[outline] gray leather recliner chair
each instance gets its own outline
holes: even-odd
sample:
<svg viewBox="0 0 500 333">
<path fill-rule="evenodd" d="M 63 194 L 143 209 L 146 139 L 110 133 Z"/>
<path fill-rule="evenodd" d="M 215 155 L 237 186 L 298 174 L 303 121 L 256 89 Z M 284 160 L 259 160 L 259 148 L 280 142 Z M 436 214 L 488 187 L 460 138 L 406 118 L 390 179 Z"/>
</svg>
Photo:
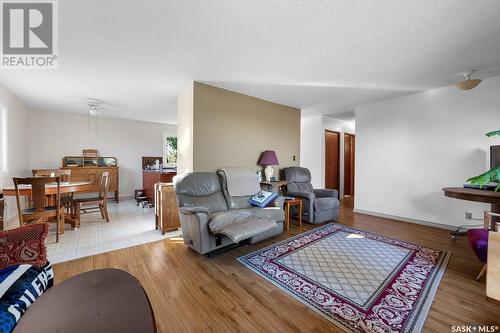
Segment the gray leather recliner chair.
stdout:
<svg viewBox="0 0 500 333">
<path fill-rule="evenodd" d="M 334 220 L 339 216 L 340 204 L 338 197 L 338 191 L 334 189 L 313 189 L 311 182 L 311 176 L 310 172 L 307 168 L 297 167 L 289 167 L 283 169 L 284 175 L 287 182 L 287 195 L 302 198 L 303 202 L 303 219 L 311 223 L 322 223 L 330 220 Z"/>
<path fill-rule="evenodd" d="M 257 224 L 246 223 L 246 227 L 241 227 L 240 231 L 246 236 L 242 238 L 248 238 L 248 242 L 253 244 L 265 239 L 281 234 L 283 230 L 284 213 L 283 208 L 283 198 L 278 198 L 273 205 L 263 208 L 251 206 L 248 201 L 251 196 L 233 197 L 228 195 L 226 175 L 220 169 L 217 173 L 205 172 L 189 173 L 175 176 L 173 180 L 175 190 L 177 197 L 182 234 L 189 247 L 202 254 L 208 254 L 229 245 L 235 244 L 230 238 L 222 234 L 216 235 L 211 230 L 210 225 L 214 220 L 223 216 L 236 217 L 240 216 L 245 217 L 254 216 L 272 220 L 273 228 L 266 231 L 260 231 L 256 228 Z"/>
</svg>

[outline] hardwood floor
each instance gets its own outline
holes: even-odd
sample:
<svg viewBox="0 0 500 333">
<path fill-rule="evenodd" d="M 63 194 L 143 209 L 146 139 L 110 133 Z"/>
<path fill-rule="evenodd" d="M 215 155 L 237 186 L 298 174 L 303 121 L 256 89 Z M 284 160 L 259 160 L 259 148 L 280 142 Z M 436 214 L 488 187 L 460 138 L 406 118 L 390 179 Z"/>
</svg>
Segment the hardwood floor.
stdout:
<svg viewBox="0 0 500 333">
<path fill-rule="evenodd" d="M 335 325 L 312 311 L 236 261 L 236 257 L 316 227 L 305 223 L 302 229 L 295 225 L 278 237 L 250 246 L 243 246 L 211 258 L 201 256 L 190 250 L 178 238 L 142 245 L 54 265 L 56 283 L 83 272 L 95 269 L 112 267 L 126 270 L 140 280 L 150 298 L 155 314 L 159 332 L 341 332 Z M 451 240 L 448 231 L 360 214 L 352 213 L 352 198 L 344 201 L 338 223 L 430 247 L 453 251 L 452 256 L 438 290 L 422 332 L 451 332 L 451 325 L 500 325 L 500 307 L 485 300 L 485 281 L 474 281 L 482 266 L 474 256 L 465 239 Z"/>
</svg>

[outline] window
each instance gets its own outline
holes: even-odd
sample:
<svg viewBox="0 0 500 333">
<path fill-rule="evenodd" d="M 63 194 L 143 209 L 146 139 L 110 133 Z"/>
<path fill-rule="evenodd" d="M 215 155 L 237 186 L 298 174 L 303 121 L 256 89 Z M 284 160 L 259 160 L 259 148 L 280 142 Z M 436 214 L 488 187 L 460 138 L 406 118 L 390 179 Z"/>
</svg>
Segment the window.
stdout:
<svg viewBox="0 0 500 333">
<path fill-rule="evenodd" d="M 0 175 L 5 175 L 7 172 L 7 115 L 6 108 L 0 105 Z"/>
<path fill-rule="evenodd" d="M 163 137 L 164 143 L 164 166 L 176 166 L 177 160 L 177 137 L 171 136 L 166 135 L 168 134 L 164 134 L 164 139 Z"/>
</svg>

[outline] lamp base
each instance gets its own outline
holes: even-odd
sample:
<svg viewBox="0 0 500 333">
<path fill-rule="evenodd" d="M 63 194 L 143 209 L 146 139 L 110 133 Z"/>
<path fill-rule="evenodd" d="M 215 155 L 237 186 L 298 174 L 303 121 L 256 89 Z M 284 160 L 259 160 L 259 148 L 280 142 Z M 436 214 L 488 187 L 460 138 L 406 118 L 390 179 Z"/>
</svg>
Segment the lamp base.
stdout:
<svg viewBox="0 0 500 333">
<path fill-rule="evenodd" d="M 271 178 L 273 175 L 274 171 L 272 166 L 270 165 L 268 165 L 264 170 L 264 172 L 266 179 L 267 182 L 271 182 Z"/>
</svg>

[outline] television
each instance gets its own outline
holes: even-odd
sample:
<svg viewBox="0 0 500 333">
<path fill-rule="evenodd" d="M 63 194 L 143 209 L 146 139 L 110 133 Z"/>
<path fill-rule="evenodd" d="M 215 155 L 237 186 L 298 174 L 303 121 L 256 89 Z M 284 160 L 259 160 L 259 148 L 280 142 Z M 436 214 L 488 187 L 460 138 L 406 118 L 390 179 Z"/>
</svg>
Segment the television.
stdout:
<svg viewBox="0 0 500 333">
<path fill-rule="evenodd" d="M 496 167 L 500 167 L 500 145 L 490 146 L 490 165 L 491 169 L 495 168 Z"/>
</svg>

